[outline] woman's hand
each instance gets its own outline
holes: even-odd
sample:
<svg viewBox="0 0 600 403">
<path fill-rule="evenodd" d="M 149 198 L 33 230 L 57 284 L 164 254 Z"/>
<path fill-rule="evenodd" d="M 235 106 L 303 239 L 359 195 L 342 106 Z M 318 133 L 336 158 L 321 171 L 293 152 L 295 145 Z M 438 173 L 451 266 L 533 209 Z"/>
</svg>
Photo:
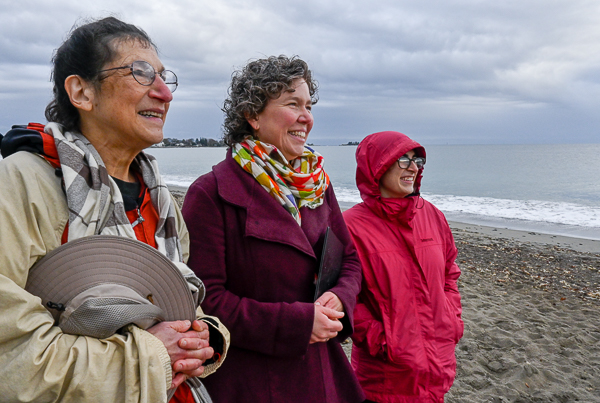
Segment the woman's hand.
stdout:
<svg viewBox="0 0 600 403">
<path fill-rule="evenodd" d="M 327 291 L 320 296 L 315 302 L 315 305 L 321 305 L 325 307 L 333 309 L 339 312 L 344 312 L 344 308 L 342 303 L 340 299 L 333 292 Z"/>
<path fill-rule="evenodd" d="M 173 374 L 171 389 L 178 386 L 190 377 L 200 376 L 204 370 L 203 364 L 205 360 L 211 358 L 214 353 L 213 349 L 209 346 L 209 337 L 208 324 L 196 320 L 191 323 L 186 321 L 162 322 L 146 330 L 163 342 L 171 359 Z"/>
<path fill-rule="evenodd" d="M 209 345 L 209 333 L 208 324 L 202 321 L 194 320 L 191 326 L 191 331 L 192 337 L 181 338 L 178 343 L 178 346 L 183 349 L 190 350 L 195 350 L 210 346 Z M 195 335 L 194 332 L 198 332 Z"/>
<path fill-rule="evenodd" d="M 311 333 L 310 344 L 320 342 L 327 342 L 331 338 L 336 337 L 339 331 L 343 330 L 343 326 L 339 320 L 344 316 L 344 313 L 331 308 L 325 307 L 317 300 L 315 303 L 315 311 L 312 334 Z"/>
</svg>

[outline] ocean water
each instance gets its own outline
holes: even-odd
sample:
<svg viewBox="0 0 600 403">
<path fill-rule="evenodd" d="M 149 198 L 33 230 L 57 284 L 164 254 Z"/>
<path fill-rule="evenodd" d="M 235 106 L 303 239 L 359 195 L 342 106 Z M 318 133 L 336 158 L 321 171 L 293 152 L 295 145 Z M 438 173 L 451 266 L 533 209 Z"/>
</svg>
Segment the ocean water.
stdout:
<svg viewBox="0 0 600 403">
<path fill-rule="evenodd" d="M 600 240 L 600 144 L 575 145 L 440 145 L 426 146 L 427 158 L 421 190 L 422 196 L 441 209 L 449 220 L 484 225 Z M 226 148 L 152 148 L 147 151 L 158 159 L 161 171 L 168 184 L 188 186 L 199 176 L 210 171 L 211 167 L 223 159 L 226 152 Z M 330 177 L 341 205 L 345 207 L 361 202 L 360 196 L 355 184 L 355 146 L 314 146 L 325 157 L 325 168 Z"/>
</svg>

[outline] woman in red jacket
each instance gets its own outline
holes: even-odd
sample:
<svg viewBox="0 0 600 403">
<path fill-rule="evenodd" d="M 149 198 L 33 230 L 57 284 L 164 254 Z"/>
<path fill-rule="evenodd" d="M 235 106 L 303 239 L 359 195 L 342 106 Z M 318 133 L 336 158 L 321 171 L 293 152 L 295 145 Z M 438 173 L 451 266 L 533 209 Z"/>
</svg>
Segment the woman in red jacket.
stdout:
<svg viewBox="0 0 600 403">
<path fill-rule="evenodd" d="M 385 403 L 408 402 L 443 402 L 444 394 L 451 388 L 456 372 L 455 347 L 463 333 L 462 310 L 457 284 L 460 270 L 455 261 L 457 253 L 452 234 L 444 215 L 430 203 L 420 197 L 419 192 L 425 158 L 425 150 L 421 145 L 399 132 L 382 132 L 367 136 L 357 148 L 357 184 L 363 201 L 343 214 L 357 248 L 363 269 L 363 284 L 354 313 L 355 331 L 353 337 L 352 365 L 369 401 Z"/>
</svg>

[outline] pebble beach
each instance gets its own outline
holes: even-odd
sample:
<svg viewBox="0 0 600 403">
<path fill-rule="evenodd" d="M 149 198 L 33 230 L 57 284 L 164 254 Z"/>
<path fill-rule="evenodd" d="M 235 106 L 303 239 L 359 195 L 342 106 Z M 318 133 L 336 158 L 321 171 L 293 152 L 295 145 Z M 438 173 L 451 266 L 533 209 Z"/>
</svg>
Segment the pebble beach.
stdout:
<svg viewBox="0 0 600 403">
<path fill-rule="evenodd" d="M 600 241 L 595 241 L 455 223 L 451 225 L 459 252 L 458 262 L 462 270 L 459 286 L 462 297 L 465 333 L 457 348 L 457 378 L 447 397 L 446 402 L 600 402 Z"/>
<path fill-rule="evenodd" d="M 458 283 L 462 298 L 465 333 L 457 348 L 457 377 L 446 399 L 446 403 L 481 402 L 600 402 L 600 241 L 573 238 L 450 222 L 459 252 L 457 261 L 463 272 Z M 173 191 L 177 199 L 182 199 L 184 188 Z M 349 354 L 352 343 L 345 343 L 344 348 Z"/>
</svg>

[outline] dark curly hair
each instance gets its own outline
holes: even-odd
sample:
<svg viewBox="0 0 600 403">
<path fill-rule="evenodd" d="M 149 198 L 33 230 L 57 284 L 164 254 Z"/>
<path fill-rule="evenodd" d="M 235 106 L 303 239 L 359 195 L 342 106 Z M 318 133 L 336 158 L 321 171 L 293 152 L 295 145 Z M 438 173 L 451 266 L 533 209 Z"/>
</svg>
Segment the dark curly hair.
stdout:
<svg viewBox="0 0 600 403">
<path fill-rule="evenodd" d="M 66 78 L 71 75 L 77 75 L 90 82 L 94 83 L 96 90 L 100 91 L 99 71 L 117 56 L 117 49 L 115 45 L 126 40 L 136 41 L 149 48 L 157 48 L 145 31 L 133 25 L 125 23 L 113 17 L 109 17 L 86 23 L 73 29 L 66 40 L 55 52 L 52 60 L 53 68 L 51 77 L 53 84 L 53 99 L 46 107 L 45 116 L 48 121 L 60 123 L 68 131 L 80 130 L 80 118 L 78 110 L 72 105 L 64 86 Z"/>
<path fill-rule="evenodd" d="M 225 143 L 230 146 L 240 142 L 247 136 L 253 134 L 253 130 L 247 119 L 254 118 L 263 111 L 269 99 L 277 99 L 283 91 L 288 90 L 295 79 L 304 79 L 308 86 L 312 102 L 316 104 L 318 100 L 318 84 L 313 78 L 307 64 L 297 56 L 289 57 L 281 55 L 250 61 L 243 69 L 233 72 L 230 87 L 228 91 L 228 97 L 225 101 L 222 110 L 225 115 L 223 126 L 223 138 Z"/>
</svg>

